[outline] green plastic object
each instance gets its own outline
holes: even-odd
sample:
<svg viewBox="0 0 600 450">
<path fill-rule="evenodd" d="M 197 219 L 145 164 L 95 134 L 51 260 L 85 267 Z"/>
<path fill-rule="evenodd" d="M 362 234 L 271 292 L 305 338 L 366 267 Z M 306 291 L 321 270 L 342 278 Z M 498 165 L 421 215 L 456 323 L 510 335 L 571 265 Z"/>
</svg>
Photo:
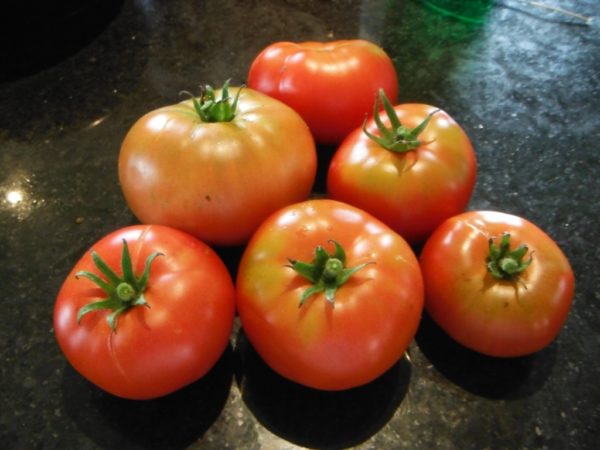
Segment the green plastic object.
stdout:
<svg viewBox="0 0 600 450">
<path fill-rule="evenodd" d="M 421 2 L 434 11 L 442 15 L 454 18 L 467 23 L 479 24 L 483 23 L 488 12 L 493 6 L 494 0 L 421 0 Z"/>
</svg>

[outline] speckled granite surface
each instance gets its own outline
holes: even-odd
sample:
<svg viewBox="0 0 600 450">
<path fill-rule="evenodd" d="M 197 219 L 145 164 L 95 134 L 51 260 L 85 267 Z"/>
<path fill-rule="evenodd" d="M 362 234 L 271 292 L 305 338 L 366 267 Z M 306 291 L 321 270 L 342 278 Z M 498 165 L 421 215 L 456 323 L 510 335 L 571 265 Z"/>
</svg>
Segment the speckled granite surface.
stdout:
<svg viewBox="0 0 600 450">
<path fill-rule="evenodd" d="M 101 2 L 89 2 L 89 11 L 78 9 L 76 16 L 33 8 L 27 14 L 36 26 L 17 27 L 4 41 L 0 106 L 0 449 L 109 449 L 186 448 L 293 449 L 299 447 L 381 449 L 592 449 L 600 428 L 600 284 L 598 273 L 600 250 L 596 243 L 600 189 L 600 4 L 595 0 L 546 0 L 550 4 L 594 17 L 590 24 L 515 0 L 496 1 L 476 25 L 445 16 L 415 0 L 311 1 L 178 1 L 128 0 L 91 12 Z M 275 40 L 322 40 L 359 37 L 371 39 L 386 48 L 398 68 L 401 102 L 426 102 L 443 108 L 462 124 L 476 147 L 480 171 L 470 209 L 495 209 L 525 216 L 549 232 L 570 258 L 578 280 L 574 307 L 558 340 L 539 354 L 515 360 L 494 360 L 468 352 L 452 342 L 425 317 L 409 355 L 374 383 L 356 390 L 334 394 L 311 391 L 283 380 L 264 366 L 237 327 L 229 350 L 208 377 L 171 396 L 150 402 L 130 402 L 111 397 L 87 383 L 69 367 L 54 341 L 51 321 L 54 298 L 70 267 L 91 244 L 109 231 L 135 222 L 124 201 L 117 181 L 116 162 L 120 143 L 130 125 L 147 110 L 180 100 L 179 91 L 231 78 L 234 83 L 244 82 L 249 63 L 259 50 Z M 234 273 L 240 249 L 218 249 Z M 323 167 L 332 149 L 321 149 Z M 323 191 L 323 170 L 314 191 Z"/>
</svg>

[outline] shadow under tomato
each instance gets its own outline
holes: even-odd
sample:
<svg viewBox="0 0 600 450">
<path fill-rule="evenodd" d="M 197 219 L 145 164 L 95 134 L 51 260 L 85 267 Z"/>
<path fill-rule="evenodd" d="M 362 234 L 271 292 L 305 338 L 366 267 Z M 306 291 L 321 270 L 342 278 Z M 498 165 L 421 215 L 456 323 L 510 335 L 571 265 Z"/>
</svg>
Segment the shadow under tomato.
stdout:
<svg viewBox="0 0 600 450">
<path fill-rule="evenodd" d="M 225 406 L 230 390 L 233 377 L 233 352 L 230 345 L 214 367 L 200 380 L 180 390 L 161 398 L 141 401 L 129 400 L 117 397 L 105 392 L 83 378 L 68 365 L 65 369 L 63 377 L 63 395 L 64 409 L 82 431 L 91 439 L 103 448 L 152 449 L 177 449 L 184 448 L 196 441 L 204 434 L 219 416 Z"/>
<path fill-rule="evenodd" d="M 376 433 L 389 421 L 407 393 L 411 372 L 410 363 L 404 358 L 380 377 L 367 385 L 343 391 L 330 392 L 309 388 L 283 378 L 267 366 L 253 348 L 241 329 L 237 336 L 236 353 L 239 365 L 236 377 L 245 403 L 260 423 L 273 433 L 297 445 L 323 449 L 347 448 L 363 442 Z"/>
<path fill-rule="evenodd" d="M 556 343 L 537 353 L 528 356 L 509 358 L 498 358 L 484 355 L 466 348 L 454 340 L 432 320 L 425 312 L 415 339 L 420 350 L 433 365 L 449 380 L 471 393 L 485 397 L 496 399 L 515 399 L 529 396 L 541 388 L 548 378 L 553 369 L 556 358 Z"/>
<path fill-rule="evenodd" d="M 332 159 L 338 147 L 334 145 L 325 145 L 319 144 L 317 147 L 317 171 L 315 180 L 312 191 L 312 196 L 319 197 L 326 195 L 327 191 L 327 173 Z"/>
<path fill-rule="evenodd" d="M 238 245 L 236 246 L 211 246 L 214 250 L 219 256 L 227 268 L 234 281 L 235 281 L 237 274 L 239 263 L 245 249 L 245 245 Z"/>
</svg>

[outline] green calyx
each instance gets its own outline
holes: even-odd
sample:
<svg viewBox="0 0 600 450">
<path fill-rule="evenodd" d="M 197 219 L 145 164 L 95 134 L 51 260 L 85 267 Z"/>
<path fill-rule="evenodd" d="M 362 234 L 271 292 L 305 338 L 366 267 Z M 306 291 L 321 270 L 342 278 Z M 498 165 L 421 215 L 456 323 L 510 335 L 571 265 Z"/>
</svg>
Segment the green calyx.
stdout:
<svg viewBox="0 0 600 450">
<path fill-rule="evenodd" d="M 140 277 L 136 277 L 133 271 L 131 258 L 126 240 L 123 238 L 123 247 L 121 261 L 122 276 L 117 275 L 102 259 L 95 251 L 91 252 L 93 261 L 100 272 L 104 275 L 105 279 L 89 271 L 81 271 L 76 274 L 76 278 L 84 277 L 90 280 L 103 290 L 107 294 L 104 299 L 84 305 L 78 312 L 77 318 L 78 324 L 84 315 L 97 310 L 107 309 L 112 311 L 107 317 L 108 324 L 112 330 L 116 332 L 116 322 L 119 316 L 130 308 L 136 306 L 149 306 L 144 296 L 149 277 L 152 261 L 162 253 L 156 252 L 152 253 L 146 260 L 144 271 Z"/>
<path fill-rule="evenodd" d="M 529 266 L 532 261 L 532 256 L 525 260 L 523 260 L 528 250 L 527 246 L 523 244 L 514 249 L 510 250 L 510 233 L 504 233 L 501 238 L 498 246 L 494 244 L 494 238 L 489 238 L 489 254 L 486 259 L 487 269 L 495 278 L 506 280 L 516 280 L 523 271 Z"/>
<path fill-rule="evenodd" d="M 289 267 L 312 283 L 312 286 L 305 290 L 301 297 L 299 305 L 301 307 L 306 301 L 310 297 L 315 294 L 323 292 L 327 301 L 334 305 L 336 292 L 353 274 L 364 267 L 371 262 L 364 263 L 352 268 L 345 267 L 346 261 L 346 255 L 344 250 L 340 244 L 333 240 L 329 240 L 334 246 L 334 253 L 329 253 L 321 246 L 317 246 L 315 250 L 315 255 L 313 259 L 310 263 L 289 259 Z"/>
<path fill-rule="evenodd" d="M 402 125 L 394 108 L 385 94 L 384 90 L 380 89 L 375 101 L 373 115 L 374 120 L 380 135 L 378 136 L 369 132 L 366 127 L 367 121 L 365 120 L 363 124 L 363 132 L 372 140 L 382 147 L 388 150 L 399 153 L 404 153 L 416 149 L 424 143 L 418 138 L 430 121 L 433 115 L 440 111 L 439 108 L 433 111 L 413 130 Z M 380 111 L 380 101 L 383 106 L 384 110 L 390 121 L 390 128 L 386 127 L 381 118 Z"/>
<path fill-rule="evenodd" d="M 233 120 L 236 115 L 236 111 L 241 89 L 239 89 L 233 101 L 229 95 L 229 79 L 223 85 L 220 99 L 216 99 L 215 91 L 210 85 L 206 85 L 201 88 L 201 92 L 198 98 L 186 90 L 181 92 L 190 96 L 195 110 L 199 117 L 202 121 L 211 123 L 218 122 L 228 122 Z"/>
</svg>

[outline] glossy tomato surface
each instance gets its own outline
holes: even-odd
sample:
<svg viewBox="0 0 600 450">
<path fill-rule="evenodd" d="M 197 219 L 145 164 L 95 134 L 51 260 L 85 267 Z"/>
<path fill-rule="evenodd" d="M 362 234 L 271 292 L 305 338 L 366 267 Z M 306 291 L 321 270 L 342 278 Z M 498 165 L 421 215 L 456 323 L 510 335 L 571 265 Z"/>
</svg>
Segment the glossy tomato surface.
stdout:
<svg viewBox="0 0 600 450">
<path fill-rule="evenodd" d="M 567 259 L 555 242 L 543 231 L 531 222 L 513 215 L 489 211 L 467 212 L 447 220 L 434 232 L 423 248 L 420 258 L 426 290 L 426 308 L 432 319 L 454 339 L 465 346 L 484 354 L 501 357 L 512 357 L 530 354 L 540 350 L 550 344 L 558 335 L 568 315 L 574 292 L 574 275 Z M 512 248 L 524 244 L 528 249 L 525 259 L 531 258 L 531 263 L 516 279 L 496 279 L 487 269 L 486 259 L 489 253 L 489 238 L 497 243 L 504 233 L 509 233 Z"/>
<path fill-rule="evenodd" d="M 134 272 L 139 275 L 143 272 L 146 260 L 153 252 L 161 252 L 151 263 L 150 275 L 144 296 L 149 306 L 133 306 L 117 318 L 115 331 L 111 329 L 106 320 L 111 311 L 104 309 L 90 312 L 77 321 L 78 311 L 85 305 L 104 297 L 105 293 L 90 280 L 77 275 L 81 270 L 93 272 L 102 277 L 92 260 L 91 252 L 87 251 L 75 265 L 63 284 L 56 300 L 54 311 L 54 330 L 59 346 L 70 363 L 80 374 L 99 387 L 117 396 L 132 399 L 147 399 L 163 396 L 195 381 L 209 371 L 220 357 L 228 344 L 235 312 L 234 291 L 232 280 L 225 266 L 214 251 L 193 236 L 171 228 L 153 225 L 138 225 L 117 230 L 98 241 L 91 247 L 116 273 L 120 273 L 122 240 L 127 240 Z"/>
<path fill-rule="evenodd" d="M 289 206 L 272 215 L 256 232 L 243 255 L 237 277 L 237 304 L 242 326 L 250 342 L 268 365 L 281 375 L 303 385 L 324 390 L 342 390 L 368 383 L 382 374 L 401 358 L 416 332 L 423 308 L 423 285 L 418 261 L 408 244 L 394 231 L 368 214 L 352 206 L 330 200 L 312 200 Z M 323 292 L 312 295 L 300 306 L 301 295 L 311 286 L 310 282 L 292 270 L 288 259 L 310 261 L 317 245 L 332 251 L 333 239 L 345 249 L 348 268 L 367 263 L 337 290 L 334 302 L 327 301 Z"/>
<path fill-rule="evenodd" d="M 393 102 L 398 96 L 398 83 L 396 70 L 392 61 L 382 48 L 371 42 L 363 40 L 340 40 L 328 42 L 276 42 L 265 48 L 254 60 L 248 73 L 248 86 L 282 101 L 298 112 L 308 124 L 317 142 L 324 144 L 339 144 L 344 137 L 363 122 L 367 114 L 371 112 L 377 91 L 382 88 Z"/>
<path fill-rule="evenodd" d="M 288 204 L 303 200 L 309 195 L 316 175 L 316 153 L 314 141 L 307 126 L 300 116 L 283 103 L 250 89 L 241 89 L 235 118 L 229 122 L 206 123 L 200 119 L 191 100 L 158 109 L 147 114 L 136 122 L 125 137 L 119 156 L 119 177 L 125 198 L 133 212 L 141 222 L 167 225 L 187 231 L 209 244 L 234 245 L 245 243 L 263 220 L 274 211 Z M 230 97 L 234 98 L 239 90 L 230 88 Z M 222 91 L 215 90 L 218 99 Z"/>
<path fill-rule="evenodd" d="M 430 121 L 419 136 L 420 145 L 416 149 L 403 153 L 397 153 L 384 148 L 372 140 L 359 128 L 352 132 L 342 143 L 332 158 L 327 177 L 327 189 L 332 198 L 352 204 L 371 213 L 394 229 L 412 244 L 423 242 L 436 227 L 446 219 L 464 211 L 471 197 L 476 179 L 476 157 L 471 143 L 465 132 L 446 112 L 439 110 L 432 116 Z M 430 114 L 437 110 L 433 106 L 422 104 L 402 104 L 394 107 L 402 125 L 414 130 Z M 374 134 L 378 133 L 375 122 L 372 118 L 367 125 L 367 130 Z M 390 122 L 386 116 L 381 117 L 387 126 Z"/>
</svg>

